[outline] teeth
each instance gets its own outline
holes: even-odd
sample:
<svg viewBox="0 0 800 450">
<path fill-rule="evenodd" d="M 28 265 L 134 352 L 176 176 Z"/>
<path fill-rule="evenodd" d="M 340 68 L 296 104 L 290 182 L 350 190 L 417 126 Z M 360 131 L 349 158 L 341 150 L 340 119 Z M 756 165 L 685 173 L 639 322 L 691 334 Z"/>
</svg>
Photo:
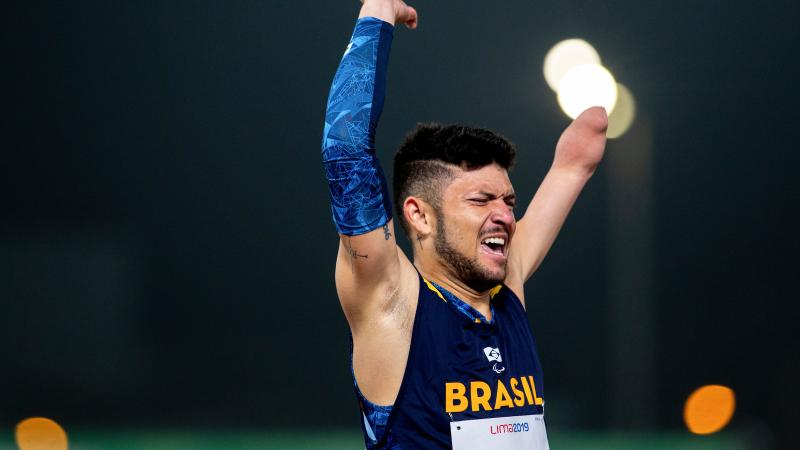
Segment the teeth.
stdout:
<svg viewBox="0 0 800 450">
<path fill-rule="evenodd" d="M 488 244 L 492 244 L 505 245 L 505 239 L 498 237 L 491 237 L 493 238 L 488 238 L 483 241 L 483 243 Z"/>
</svg>

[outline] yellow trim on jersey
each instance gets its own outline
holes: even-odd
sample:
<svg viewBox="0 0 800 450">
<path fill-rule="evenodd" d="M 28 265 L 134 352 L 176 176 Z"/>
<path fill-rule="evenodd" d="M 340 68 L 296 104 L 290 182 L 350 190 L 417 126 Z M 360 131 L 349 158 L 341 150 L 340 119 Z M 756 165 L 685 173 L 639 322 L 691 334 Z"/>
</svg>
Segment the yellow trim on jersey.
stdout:
<svg viewBox="0 0 800 450">
<path fill-rule="evenodd" d="M 428 280 L 423 277 L 422 278 L 423 280 L 429 289 L 437 294 L 439 298 L 440 298 L 447 303 L 447 301 L 438 289 L 431 284 Z"/>
<path fill-rule="evenodd" d="M 443 300 L 443 301 L 447 302 L 447 301 L 438 289 L 429 282 L 426 278 L 422 277 L 423 280 L 427 286 L 430 290 L 437 294 L 437 296 Z M 502 288 L 502 284 L 499 284 L 490 290 L 489 292 L 490 300 L 499 293 Z M 480 319 L 476 319 L 476 323 L 480 323 Z"/>
</svg>

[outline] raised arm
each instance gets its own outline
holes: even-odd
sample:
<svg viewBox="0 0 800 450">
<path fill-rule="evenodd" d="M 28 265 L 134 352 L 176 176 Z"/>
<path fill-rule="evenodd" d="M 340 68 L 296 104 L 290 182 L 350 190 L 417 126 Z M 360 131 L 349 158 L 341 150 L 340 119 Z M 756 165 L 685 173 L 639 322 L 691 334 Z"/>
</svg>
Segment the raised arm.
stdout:
<svg viewBox="0 0 800 450">
<path fill-rule="evenodd" d="M 336 281 L 341 301 L 349 320 L 366 309 L 379 297 L 374 293 L 385 291 L 398 283 L 401 253 L 395 243 L 390 196 L 381 166 L 376 156 L 374 147 L 375 135 L 384 100 L 388 60 L 395 22 L 405 23 L 410 28 L 416 27 L 417 13 L 400 0 L 367 0 L 363 5 L 353 35 L 334 78 L 328 100 L 323 138 L 322 153 L 325 171 L 329 184 L 333 219 L 340 236 L 340 245 L 337 260 Z"/>
<path fill-rule="evenodd" d="M 576 199 L 587 182 L 592 176 L 604 153 L 608 120 L 604 108 L 594 107 L 582 112 L 563 133 L 557 144 L 553 163 L 522 218 L 518 221 L 516 232 L 511 244 L 508 275 L 506 284 L 522 297 L 523 285 L 537 269 L 551 247 Z"/>
</svg>

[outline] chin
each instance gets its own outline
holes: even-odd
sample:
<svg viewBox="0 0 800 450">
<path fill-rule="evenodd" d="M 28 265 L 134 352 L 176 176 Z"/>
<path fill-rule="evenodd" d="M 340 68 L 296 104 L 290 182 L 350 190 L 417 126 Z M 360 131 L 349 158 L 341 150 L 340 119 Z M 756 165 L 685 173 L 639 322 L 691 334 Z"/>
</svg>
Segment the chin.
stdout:
<svg viewBox="0 0 800 450">
<path fill-rule="evenodd" d="M 491 289 L 502 283 L 505 279 L 506 275 L 506 266 L 498 267 L 493 267 L 493 268 L 482 265 L 479 270 L 475 271 L 472 278 L 468 284 L 474 289 L 479 292 Z"/>
<path fill-rule="evenodd" d="M 506 276 L 506 271 L 504 267 L 502 270 L 492 272 L 488 277 L 487 275 L 487 281 L 493 284 L 491 287 L 493 287 L 501 283 L 505 280 Z"/>
<path fill-rule="evenodd" d="M 491 261 L 480 264 L 481 270 L 485 276 L 486 280 L 493 280 L 497 283 L 501 282 L 506 278 L 507 268 L 505 263 L 500 264 L 495 261 Z"/>
</svg>

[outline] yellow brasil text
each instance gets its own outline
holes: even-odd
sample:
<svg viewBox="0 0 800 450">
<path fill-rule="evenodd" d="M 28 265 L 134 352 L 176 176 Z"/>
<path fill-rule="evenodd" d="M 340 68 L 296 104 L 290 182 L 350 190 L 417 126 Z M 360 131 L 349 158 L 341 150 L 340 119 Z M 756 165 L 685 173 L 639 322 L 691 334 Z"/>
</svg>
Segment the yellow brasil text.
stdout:
<svg viewBox="0 0 800 450">
<path fill-rule="evenodd" d="M 447 382 L 445 387 L 446 393 L 446 412 L 451 413 L 463 412 L 470 408 L 474 413 L 483 410 L 488 411 L 505 408 L 521 407 L 527 405 L 543 405 L 543 400 L 537 394 L 533 376 L 513 377 L 508 381 L 508 387 L 499 379 L 494 387 L 488 383 L 481 381 L 469 381 L 469 387 L 463 383 L 457 382 Z"/>
</svg>

